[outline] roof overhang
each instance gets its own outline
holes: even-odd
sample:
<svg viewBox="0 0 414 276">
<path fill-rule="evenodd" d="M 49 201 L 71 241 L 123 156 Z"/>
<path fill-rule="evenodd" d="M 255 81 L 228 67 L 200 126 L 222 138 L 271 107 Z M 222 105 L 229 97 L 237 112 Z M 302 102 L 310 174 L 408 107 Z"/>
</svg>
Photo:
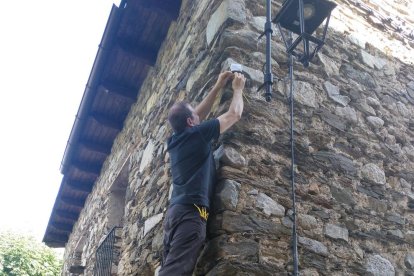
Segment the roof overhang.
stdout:
<svg viewBox="0 0 414 276">
<path fill-rule="evenodd" d="M 171 24 L 178 16 L 182 0 L 128 0 L 121 3 L 119 7 L 113 5 L 103 35 L 69 138 L 64 154 L 61 166 L 62 180 L 43 240 L 49 247 L 64 247 L 84 205 L 99 175 L 104 162 L 111 152 L 112 145 L 116 137 L 123 128 L 123 124 L 132 104 L 136 102 L 142 84 L 150 69 L 156 62 L 158 52 Z"/>
</svg>

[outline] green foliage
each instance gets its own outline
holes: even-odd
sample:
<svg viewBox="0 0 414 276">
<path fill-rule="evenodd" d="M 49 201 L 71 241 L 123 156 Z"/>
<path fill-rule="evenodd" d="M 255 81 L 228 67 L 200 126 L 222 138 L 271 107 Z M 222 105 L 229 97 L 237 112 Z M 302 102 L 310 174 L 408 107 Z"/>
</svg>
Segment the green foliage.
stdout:
<svg viewBox="0 0 414 276">
<path fill-rule="evenodd" d="M 37 241 L 32 237 L 9 232 L 1 233 L 0 231 L 0 276 L 54 276 L 60 275 L 62 265 L 62 261 L 57 258 L 54 251 L 43 244 Z"/>
</svg>

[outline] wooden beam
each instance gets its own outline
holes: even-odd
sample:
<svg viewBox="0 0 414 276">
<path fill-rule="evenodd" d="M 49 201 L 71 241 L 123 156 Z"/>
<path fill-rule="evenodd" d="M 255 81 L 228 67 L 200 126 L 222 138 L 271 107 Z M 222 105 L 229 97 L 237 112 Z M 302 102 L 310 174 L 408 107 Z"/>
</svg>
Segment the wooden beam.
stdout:
<svg viewBox="0 0 414 276">
<path fill-rule="evenodd" d="M 62 210 L 58 210 L 54 213 L 59 217 L 70 220 L 74 221 L 74 222 L 78 220 L 79 216 L 79 213 L 66 211 Z"/>
<path fill-rule="evenodd" d="M 66 185 L 72 189 L 83 192 L 88 193 L 90 193 L 92 190 L 94 183 L 95 182 L 84 182 L 71 180 L 67 180 L 66 183 Z"/>
<path fill-rule="evenodd" d="M 118 121 L 113 119 L 113 117 L 110 117 L 106 115 L 97 113 L 95 112 L 90 115 L 91 119 L 92 119 L 104 127 L 110 128 L 115 130 L 119 132 L 122 130 L 123 126 L 123 122 Z"/>
<path fill-rule="evenodd" d="M 121 97 L 129 101 L 134 102 L 136 101 L 139 88 L 126 87 L 125 85 L 114 83 L 116 82 L 105 81 L 98 87 L 98 91 L 103 91 L 101 92 L 116 96 Z M 139 87 L 141 86 L 141 82 L 138 86 Z"/>
<path fill-rule="evenodd" d="M 79 162 L 74 162 L 69 165 L 74 169 L 76 169 L 84 172 L 87 173 L 95 175 L 97 177 L 99 176 L 101 168 L 102 168 L 102 164 L 90 164 Z"/>
<path fill-rule="evenodd" d="M 171 0 L 173 1 L 163 0 L 146 0 L 142 1 L 137 2 L 140 6 L 150 10 L 152 12 L 156 13 L 162 18 L 171 21 L 175 20 L 178 17 L 180 8 L 181 1 Z"/>
<path fill-rule="evenodd" d="M 126 39 L 121 39 L 118 43 L 119 48 L 132 59 L 133 59 L 138 62 L 145 65 L 154 66 L 158 55 L 158 49 L 154 49 L 154 48 L 143 45 L 138 44 L 133 42 Z"/>
<path fill-rule="evenodd" d="M 79 208 L 83 208 L 85 203 L 85 199 L 74 198 L 66 196 L 63 196 L 60 198 L 63 203 L 68 205 L 71 206 L 77 207 Z"/>
<path fill-rule="evenodd" d="M 45 241 L 45 243 L 46 243 L 48 247 L 53 248 L 64 248 L 66 244 L 67 241 L 63 241 L 65 242 L 61 241 L 57 242 Z"/>
<path fill-rule="evenodd" d="M 58 222 L 52 222 L 51 225 L 53 227 L 57 230 L 69 233 L 71 233 L 73 226 L 73 224 L 70 224 Z"/>
<path fill-rule="evenodd" d="M 111 151 L 111 146 L 101 144 L 94 142 L 84 140 L 80 140 L 78 144 L 79 146 L 91 151 L 99 153 L 106 155 L 109 155 Z"/>
<path fill-rule="evenodd" d="M 63 243 L 63 246 L 68 240 L 68 235 L 64 234 L 53 234 L 49 233 L 44 237 L 48 239 L 43 241 L 47 244 L 53 244 L 57 242 L 58 244 Z"/>
</svg>

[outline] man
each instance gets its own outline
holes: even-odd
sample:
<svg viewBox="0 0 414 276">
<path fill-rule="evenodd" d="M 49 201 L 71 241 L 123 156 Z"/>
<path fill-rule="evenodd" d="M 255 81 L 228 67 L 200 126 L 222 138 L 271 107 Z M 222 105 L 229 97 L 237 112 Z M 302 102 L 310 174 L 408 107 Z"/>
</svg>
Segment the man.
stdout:
<svg viewBox="0 0 414 276">
<path fill-rule="evenodd" d="M 195 109 L 185 102 L 176 103 L 170 110 L 168 120 L 175 133 L 168 140 L 168 149 L 170 156 L 173 185 L 173 190 L 168 210 L 164 222 L 164 249 L 163 264 L 158 276 L 191 275 L 206 237 L 206 225 L 210 204 L 215 182 L 215 165 L 212 153 L 211 142 L 219 137 L 219 135 L 228 129 L 240 119 L 243 109 L 243 98 L 242 93 L 245 83 L 245 77 L 241 74 L 227 71 L 220 74 L 215 86 Z M 232 78 L 233 97 L 228 111 L 217 118 L 200 123 L 209 113 L 218 93 Z"/>
</svg>

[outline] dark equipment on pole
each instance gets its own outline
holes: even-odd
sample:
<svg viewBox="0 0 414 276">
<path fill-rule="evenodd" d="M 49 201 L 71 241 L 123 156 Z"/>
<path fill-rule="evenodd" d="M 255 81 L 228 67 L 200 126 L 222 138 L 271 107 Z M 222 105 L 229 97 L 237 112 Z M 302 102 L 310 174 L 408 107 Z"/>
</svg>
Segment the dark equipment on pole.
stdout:
<svg viewBox="0 0 414 276">
<path fill-rule="evenodd" d="M 306 67 L 308 67 L 311 60 L 322 47 L 324 43 L 329 22 L 331 11 L 336 7 L 335 3 L 325 0 L 287 0 L 284 3 L 280 11 L 272 21 L 277 24 L 288 53 L 294 56 Z M 292 42 L 288 43 L 281 29 L 282 27 L 298 35 L 298 37 Z M 312 35 L 326 18 L 326 22 L 321 39 Z M 303 52 L 301 53 L 296 47 L 303 41 Z M 311 43 L 315 44 L 314 49 L 310 53 L 310 47 Z"/>
<path fill-rule="evenodd" d="M 264 32 L 259 36 L 259 40 L 264 35 L 266 35 L 266 60 L 264 76 L 264 82 L 258 89 L 259 92 L 265 85 L 265 98 L 267 102 L 270 102 L 272 95 L 272 90 L 273 78 L 271 60 L 271 37 L 273 32 L 272 28 L 271 15 L 271 0 L 266 0 L 266 22 L 264 28 Z"/>
</svg>

